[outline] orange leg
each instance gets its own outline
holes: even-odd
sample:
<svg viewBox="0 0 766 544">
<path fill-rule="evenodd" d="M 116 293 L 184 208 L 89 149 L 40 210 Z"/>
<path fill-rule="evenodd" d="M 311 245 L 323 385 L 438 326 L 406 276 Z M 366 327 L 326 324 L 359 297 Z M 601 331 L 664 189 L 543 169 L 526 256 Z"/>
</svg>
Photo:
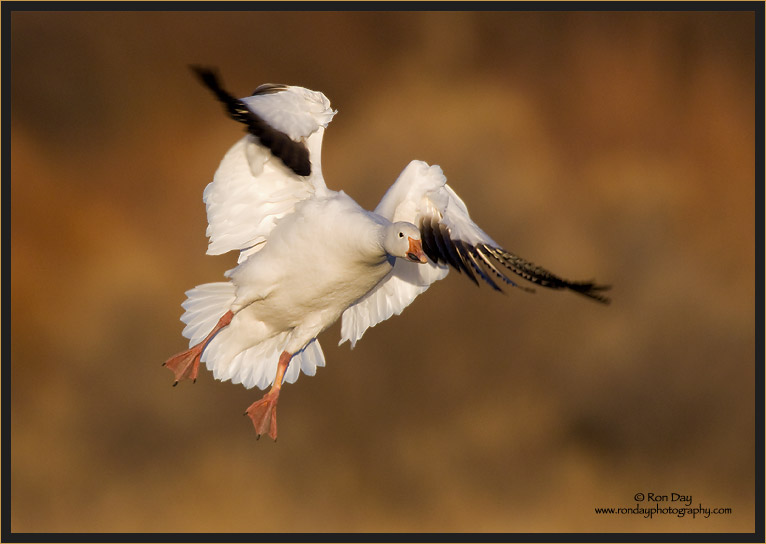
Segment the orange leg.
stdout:
<svg viewBox="0 0 766 544">
<path fill-rule="evenodd" d="M 276 412 L 279 395 L 284 375 L 292 357 L 288 352 L 283 352 L 279 359 L 277 373 L 273 384 L 271 388 L 262 398 L 251 405 L 245 413 L 252 420 L 259 439 L 262 434 L 268 433 L 275 442 L 277 438 L 277 429 Z"/>
<path fill-rule="evenodd" d="M 218 323 L 208 335 L 199 343 L 187 350 L 171 357 L 163 364 L 174 372 L 175 378 L 174 387 L 183 379 L 190 379 L 196 381 L 201 355 L 206 345 L 219 330 L 228 325 L 233 317 L 232 311 L 227 311 L 220 319 Z"/>
</svg>

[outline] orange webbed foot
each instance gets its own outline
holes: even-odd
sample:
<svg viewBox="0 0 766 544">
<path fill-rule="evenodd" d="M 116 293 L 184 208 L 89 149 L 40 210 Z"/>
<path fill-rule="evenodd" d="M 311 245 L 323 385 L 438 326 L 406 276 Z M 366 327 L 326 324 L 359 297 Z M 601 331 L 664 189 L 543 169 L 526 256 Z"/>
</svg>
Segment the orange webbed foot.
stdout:
<svg viewBox="0 0 766 544">
<path fill-rule="evenodd" d="M 202 353 L 207 344 L 220 329 L 229 325 L 233 317 L 234 313 L 230 310 L 223 315 L 210 333 L 200 342 L 186 351 L 176 354 L 162 364 L 174 372 L 175 378 L 174 386 L 184 379 L 190 379 L 196 381 L 200 360 Z"/>
<path fill-rule="evenodd" d="M 286 370 L 290 362 L 292 355 L 286 351 L 281 354 L 278 362 L 277 373 L 271 389 L 262 398 L 251 405 L 245 413 L 253 422 L 258 438 L 263 434 L 268 434 L 275 442 L 277 438 L 277 429 L 276 412 L 277 404 L 282 383 Z"/>
<path fill-rule="evenodd" d="M 246 410 L 245 415 L 249 416 L 253 423 L 259 439 L 262 434 L 268 434 L 275 442 L 277 438 L 277 425 L 276 412 L 279 394 L 279 390 L 275 389 L 264 395 L 264 397 L 254 403 Z"/>
<path fill-rule="evenodd" d="M 204 345 L 199 344 L 187 350 L 173 356 L 162 364 L 174 372 L 175 378 L 174 386 L 184 379 L 191 379 L 196 382 L 199 367 L 200 359 Z"/>
</svg>

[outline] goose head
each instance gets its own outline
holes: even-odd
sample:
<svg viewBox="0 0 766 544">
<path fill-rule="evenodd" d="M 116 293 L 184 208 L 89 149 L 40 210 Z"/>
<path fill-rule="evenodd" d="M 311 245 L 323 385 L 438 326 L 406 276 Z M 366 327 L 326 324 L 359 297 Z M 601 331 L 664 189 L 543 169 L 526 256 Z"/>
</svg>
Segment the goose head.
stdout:
<svg viewBox="0 0 766 544">
<path fill-rule="evenodd" d="M 409 261 L 423 264 L 427 262 L 426 256 L 422 249 L 420 233 L 416 226 L 407 222 L 396 222 L 387 226 L 385 230 L 383 242 L 383 247 L 389 255 L 405 259 Z"/>
</svg>

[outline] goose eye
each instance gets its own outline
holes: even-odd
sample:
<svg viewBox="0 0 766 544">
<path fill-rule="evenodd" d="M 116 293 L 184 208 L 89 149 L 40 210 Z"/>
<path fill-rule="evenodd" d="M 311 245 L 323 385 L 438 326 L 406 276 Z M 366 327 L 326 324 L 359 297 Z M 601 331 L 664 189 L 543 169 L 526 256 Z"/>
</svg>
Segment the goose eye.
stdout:
<svg viewBox="0 0 766 544">
<path fill-rule="evenodd" d="M 404 237 L 404 233 L 403 232 L 399 232 L 399 236 L 400 238 Z"/>
</svg>

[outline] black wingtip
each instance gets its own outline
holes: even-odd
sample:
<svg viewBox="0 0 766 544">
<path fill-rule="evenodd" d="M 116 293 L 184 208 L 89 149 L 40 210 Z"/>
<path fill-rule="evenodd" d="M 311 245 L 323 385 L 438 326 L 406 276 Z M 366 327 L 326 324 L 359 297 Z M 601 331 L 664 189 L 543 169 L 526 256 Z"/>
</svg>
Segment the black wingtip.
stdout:
<svg viewBox="0 0 766 544">
<path fill-rule="evenodd" d="M 215 68 L 194 64 L 190 64 L 189 69 L 198 76 L 199 79 L 203 81 L 207 85 L 209 85 L 211 81 L 217 80 L 217 72 Z"/>
<path fill-rule="evenodd" d="M 189 65 L 189 67 L 203 85 L 210 90 L 220 98 L 220 94 L 222 89 L 218 72 L 215 68 L 198 65 Z"/>
<path fill-rule="evenodd" d="M 495 259 L 506 268 L 515 274 L 534 284 L 551 289 L 567 289 L 604 304 L 609 304 L 612 300 L 599 292 L 611 289 L 611 285 L 599 285 L 592 281 L 570 281 L 559 277 L 542 267 L 536 265 L 500 247 L 484 246 Z"/>
<path fill-rule="evenodd" d="M 286 134 L 272 127 L 248 108 L 246 104 L 229 93 L 222 87 L 217 70 L 213 68 L 190 64 L 190 68 L 204 86 L 208 88 L 224 106 L 229 116 L 234 120 L 247 126 L 248 132 L 258 139 L 263 146 L 269 149 L 274 156 L 278 158 L 291 170 L 297 175 L 305 177 L 311 175 L 311 165 L 309 153 L 304 143 L 294 141 Z M 267 94 L 288 88 L 283 85 L 268 84 L 256 89 L 256 93 Z"/>
<path fill-rule="evenodd" d="M 565 287 L 571 290 L 603 304 L 607 305 L 611 303 L 611 299 L 599 292 L 603 291 L 607 291 L 611 289 L 611 285 L 598 285 L 591 281 L 585 282 L 566 282 Z"/>
</svg>

